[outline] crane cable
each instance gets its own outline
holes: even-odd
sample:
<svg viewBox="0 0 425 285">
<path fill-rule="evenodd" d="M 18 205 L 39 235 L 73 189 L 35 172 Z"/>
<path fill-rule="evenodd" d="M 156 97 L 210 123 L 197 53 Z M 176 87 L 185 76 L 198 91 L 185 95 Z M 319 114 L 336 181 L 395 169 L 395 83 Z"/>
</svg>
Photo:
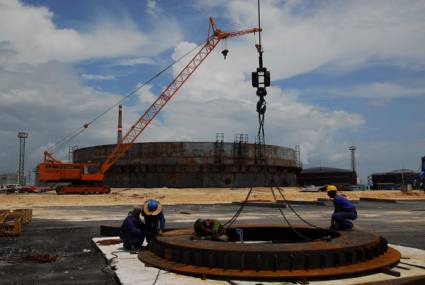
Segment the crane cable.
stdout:
<svg viewBox="0 0 425 285">
<path fill-rule="evenodd" d="M 242 201 L 240 206 L 239 207 L 239 208 L 235 213 L 228 221 L 223 224 L 223 228 L 229 228 L 238 218 L 242 212 L 247 203 L 253 191 L 254 187 L 255 186 L 251 186 L 244 200 L 245 201 Z M 255 181 L 259 173 L 260 172 L 256 172 L 255 174 L 254 181 Z"/>
<path fill-rule="evenodd" d="M 284 201 L 285 201 L 285 205 L 289 208 L 298 219 L 310 227 L 320 230 L 325 233 L 325 236 L 320 239 L 327 240 L 328 240 L 328 236 L 329 230 L 322 227 L 317 226 L 309 222 L 305 219 L 292 207 L 291 203 L 287 200 L 285 196 L 282 192 L 284 192 L 284 190 L 280 188 L 276 183 L 275 185 L 275 181 L 272 175 L 269 172 L 269 175 L 271 175 L 272 188 L 274 186 L 278 191 L 278 192 Z"/>
<path fill-rule="evenodd" d="M 285 191 L 278 186 L 276 184 L 275 187 L 282 198 L 285 202 L 285 203 L 288 207 L 302 222 L 311 227 L 322 230 L 327 230 L 323 228 L 315 225 L 311 223 L 306 220 L 294 209 L 290 203 L 286 198 L 284 194 L 281 192 Z"/>
<path fill-rule="evenodd" d="M 257 86 L 257 94 L 260 97 L 257 103 L 256 110 L 258 114 L 258 118 L 259 126 L 257 134 L 257 139 L 259 150 L 259 159 L 260 163 L 263 167 L 261 172 L 266 172 L 270 178 L 270 189 L 275 202 L 278 203 L 276 195 L 273 188 L 274 186 L 285 202 L 287 206 L 295 215 L 297 217 L 308 226 L 325 231 L 327 230 L 314 225 L 303 218 L 301 216 L 292 206 L 286 198 L 282 190 L 275 182 L 273 175 L 269 173 L 266 166 L 265 147 L 265 131 L 264 127 L 266 108 L 266 102 L 264 98 L 267 93 L 264 86 L 264 94 L 259 94 Z M 253 191 L 253 187 L 252 185 L 245 198 L 241 203 L 240 207 L 230 219 L 224 224 L 223 228 L 226 229 L 230 227 L 238 218 L 246 205 Z M 284 220 L 295 234 L 304 240 L 311 241 L 311 239 L 302 234 L 292 226 L 281 207 L 278 207 L 281 214 Z M 259 44 L 257 48 L 259 55 L 259 65 L 261 69 L 263 67 L 261 37 L 261 30 L 259 33 Z M 258 26 L 260 30 L 260 1 L 258 0 Z M 254 179 L 255 182 L 259 173 L 260 172 L 256 172 Z"/>
<path fill-rule="evenodd" d="M 147 80 L 140 84 L 125 96 L 99 114 L 90 121 L 82 126 L 69 133 L 64 137 L 54 144 L 46 149 L 50 154 L 54 154 L 58 149 L 66 143 L 73 139 L 80 134 L 92 124 L 111 110 L 133 95 L 139 90 L 151 82 L 158 77 L 163 73 L 179 62 L 190 54 L 197 49 L 205 44 L 208 41 L 204 41 L 193 48 L 168 65 L 160 71 Z"/>
<path fill-rule="evenodd" d="M 302 234 L 292 226 L 292 225 L 289 221 L 281 207 L 278 207 L 279 211 L 280 212 L 282 217 L 283 217 L 285 222 L 287 223 L 289 227 L 296 235 L 302 239 L 307 241 L 311 241 L 311 239 Z M 270 188 L 270 189 L 274 199 L 277 204 L 277 199 L 272 185 Z"/>
</svg>

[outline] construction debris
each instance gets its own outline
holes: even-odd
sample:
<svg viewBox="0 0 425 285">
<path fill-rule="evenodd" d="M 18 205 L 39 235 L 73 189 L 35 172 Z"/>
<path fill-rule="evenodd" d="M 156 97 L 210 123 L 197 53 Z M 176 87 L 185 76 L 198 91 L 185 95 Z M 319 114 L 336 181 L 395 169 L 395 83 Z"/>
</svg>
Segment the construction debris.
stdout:
<svg viewBox="0 0 425 285">
<path fill-rule="evenodd" d="M 0 236 L 18 236 L 21 232 L 24 224 L 26 224 L 30 222 L 32 218 L 32 209 L 18 209 L 14 210 L 0 210 Z"/>
<path fill-rule="evenodd" d="M 32 262 L 41 263 L 51 263 L 57 261 L 58 257 L 59 256 L 55 255 L 52 256 L 48 254 L 36 254 L 34 255 L 29 255 L 24 257 L 23 260 Z"/>
<path fill-rule="evenodd" d="M 96 243 L 103 246 L 112 245 L 118 244 L 122 242 L 120 239 L 105 239 L 103 240 L 96 241 L 98 242 Z"/>
</svg>

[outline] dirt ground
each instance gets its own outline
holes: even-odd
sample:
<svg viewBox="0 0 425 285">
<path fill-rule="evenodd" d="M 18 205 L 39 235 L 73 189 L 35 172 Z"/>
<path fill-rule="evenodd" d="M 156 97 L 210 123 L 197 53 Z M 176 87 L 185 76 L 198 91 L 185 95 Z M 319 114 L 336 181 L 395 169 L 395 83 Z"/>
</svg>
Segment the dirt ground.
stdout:
<svg viewBox="0 0 425 285">
<path fill-rule="evenodd" d="M 0 195 L 0 207 L 4 209 L 27 207 L 60 206 L 89 206 L 112 205 L 141 205 L 146 199 L 151 198 L 158 199 L 163 205 L 184 204 L 208 204 L 227 203 L 243 201 L 248 193 L 249 189 L 245 188 L 232 189 L 228 188 L 187 188 L 183 189 L 173 188 L 114 188 L 110 194 L 102 195 L 58 195 L 54 192 L 31 194 L 4 194 Z M 410 193 L 404 193 L 395 190 L 393 191 L 384 190 L 380 191 L 371 191 L 341 192 L 352 200 L 357 200 L 361 198 L 371 198 L 405 200 L 414 200 L 421 199 L 425 200 L 425 193 L 422 191 L 414 191 Z M 300 192 L 300 188 L 290 187 L 288 188 L 283 188 L 286 199 L 300 201 L 314 201 L 320 198 L 327 198 L 326 193 L 308 192 Z M 273 197 L 269 188 L 263 188 L 259 187 L 254 189 L 249 200 L 262 201 L 273 201 Z M 276 191 L 278 200 L 282 199 Z"/>
</svg>

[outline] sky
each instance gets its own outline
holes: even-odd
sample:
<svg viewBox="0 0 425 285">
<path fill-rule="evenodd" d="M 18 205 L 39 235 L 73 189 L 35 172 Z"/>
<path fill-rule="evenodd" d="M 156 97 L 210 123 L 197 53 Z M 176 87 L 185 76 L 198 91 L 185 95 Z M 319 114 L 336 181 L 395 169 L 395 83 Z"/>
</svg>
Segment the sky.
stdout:
<svg viewBox="0 0 425 285">
<path fill-rule="evenodd" d="M 421 157 L 425 155 L 425 0 L 376 0 L 372 1 L 354 0 L 261 0 L 262 42 L 264 49 L 264 65 L 271 71 L 272 84 L 268 89 L 265 125 L 266 143 L 293 148 L 299 144 L 304 167 L 320 166 L 350 168 L 349 146 L 356 145 L 357 171 L 364 184 L 371 173 L 406 168 L 418 171 Z M 54 0 L 0 0 L 0 172 L 16 172 L 18 167 L 19 144 L 18 131 L 27 131 L 26 170 L 32 170 L 43 157 L 43 151 L 117 102 L 173 61 L 205 41 L 208 31 L 208 17 L 212 16 L 223 31 L 237 31 L 257 26 L 257 0 L 181 0 L 121 0 L 62 1 Z M 225 141 L 233 142 L 235 134 L 248 134 L 250 143 L 254 141 L 258 126 L 255 89 L 251 87 L 250 74 L 258 67 L 257 35 L 246 35 L 221 42 L 138 139 L 138 141 L 215 141 L 216 133 L 224 133 Z M 191 53 L 154 81 L 140 89 L 123 102 L 124 131 L 136 121 L 192 57 Z M 114 108 L 77 137 L 57 150 L 55 157 L 67 160 L 69 146 L 82 147 L 116 142 L 117 108 Z M 230 50 L 226 60 L 220 55 L 223 49 Z"/>
</svg>

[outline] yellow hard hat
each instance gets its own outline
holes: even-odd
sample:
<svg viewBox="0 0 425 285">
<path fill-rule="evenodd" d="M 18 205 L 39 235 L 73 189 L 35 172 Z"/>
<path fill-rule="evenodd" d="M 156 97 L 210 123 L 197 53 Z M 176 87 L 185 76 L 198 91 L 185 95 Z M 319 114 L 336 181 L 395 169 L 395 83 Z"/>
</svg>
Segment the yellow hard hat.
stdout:
<svg viewBox="0 0 425 285">
<path fill-rule="evenodd" d="M 326 192 L 335 191 L 337 191 L 337 187 L 334 185 L 327 185 Z"/>
</svg>

